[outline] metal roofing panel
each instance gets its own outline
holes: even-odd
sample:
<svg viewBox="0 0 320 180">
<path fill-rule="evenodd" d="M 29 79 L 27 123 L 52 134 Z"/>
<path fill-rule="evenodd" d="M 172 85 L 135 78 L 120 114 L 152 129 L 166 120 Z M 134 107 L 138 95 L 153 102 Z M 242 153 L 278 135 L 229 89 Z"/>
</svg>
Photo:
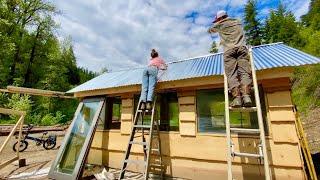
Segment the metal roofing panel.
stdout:
<svg viewBox="0 0 320 180">
<path fill-rule="evenodd" d="M 253 47 L 253 57 L 256 70 L 260 70 L 281 67 L 298 66 L 310 64 L 320 63 L 320 59 L 281 43 L 275 43 L 271 44 L 263 45 Z M 217 53 L 215 54 L 210 54 L 205 56 L 192 58 L 168 63 L 168 70 L 159 73 L 159 78 L 161 82 L 178 80 L 198 77 L 202 77 L 216 75 L 223 75 L 223 53 Z M 103 74 L 95 78 L 68 91 L 70 93 L 93 90 L 132 85 L 141 84 L 143 68 L 138 68 L 136 69 L 124 70 L 106 73 Z"/>
</svg>

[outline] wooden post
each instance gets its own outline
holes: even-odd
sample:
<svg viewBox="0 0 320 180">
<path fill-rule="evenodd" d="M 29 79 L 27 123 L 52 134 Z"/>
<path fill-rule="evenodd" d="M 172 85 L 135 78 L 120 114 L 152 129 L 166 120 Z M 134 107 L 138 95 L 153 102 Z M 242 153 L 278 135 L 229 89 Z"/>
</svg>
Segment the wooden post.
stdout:
<svg viewBox="0 0 320 180">
<path fill-rule="evenodd" d="M 17 142 L 18 147 L 17 151 L 16 156 L 11 159 L 8 160 L 0 164 L 0 169 L 2 169 L 4 167 L 17 160 L 19 161 L 19 166 L 20 168 L 19 150 L 22 133 L 22 130 L 24 122 L 24 118 L 26 114 L 27 113 L 23 111 L 19 111 L 10 109 L 0 108 L 0 113 L 5 114 L 21 115 L 18 121 L 14 126 L 7 138 L 5 140 L 0 149 L 0 155 L 1 153 L 6 145 L 7 145 L 10 139 L 14 134 L 20 124 L 19 130 L 18 143 Z"/>
<path fill-rule="evenodd" d="M 24 115 L 20 116 L 22 117 L 22 122 L 21 120 L 19 131 L 18 139 L 17 148 L 18 146 L 17 155 L 17 156 L 20 161 L 19 150 L 21 141 L 20 143 L 21 139 L 22 133 L 22 130 L 24 122 Z"/>
<path fill-rule="evenodd" d="M 24 116 L 21 116 L 17 123 L 15 125 L 10 133 L 4 142 L 0 149 L 0 153 L 1 153 L 6 145 L 9 141 L 10 137 L 13 136 L 14 133 L 18 126 L 21 122 L 22 120 L 23 122 Z"/>
</svg>

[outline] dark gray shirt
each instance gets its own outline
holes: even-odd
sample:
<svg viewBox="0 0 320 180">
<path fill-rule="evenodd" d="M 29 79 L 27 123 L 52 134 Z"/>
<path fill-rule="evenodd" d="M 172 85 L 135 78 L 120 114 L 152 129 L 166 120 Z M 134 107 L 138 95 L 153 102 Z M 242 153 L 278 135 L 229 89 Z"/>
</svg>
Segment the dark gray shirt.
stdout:
<svg viewBox="0 0 320 180">
<path fill-rule="evenodd" d="M 246 44 L 244 32 L 240 21 L 236 19 L 228 18 L 227 18 L 213 24 L 208 31 L 209 32 L 214 33 L 218 32 L 220 37 L 221 43 L 221 44 L 223 47 L 225 52 L 230 49 L 231 49 L 235 47 L 246 46 Z"/>
</svg>

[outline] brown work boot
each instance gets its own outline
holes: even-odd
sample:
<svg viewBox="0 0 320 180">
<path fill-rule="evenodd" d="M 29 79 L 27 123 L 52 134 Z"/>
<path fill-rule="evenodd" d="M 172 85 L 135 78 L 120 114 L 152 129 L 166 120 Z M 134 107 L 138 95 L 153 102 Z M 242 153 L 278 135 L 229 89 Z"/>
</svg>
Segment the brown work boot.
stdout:
<svg viewBox="0 0 320 180">
<path fill-rule="evenodd" d="M 147 101 L 146 108 L 147 110 L 151 110 L 152 108 L 152 102 L 151 101 Z"/>
<path fill-rule="evenodd" d="M 230 105 L 230 106 L 234 108 L 238 108 L 242 106 L 242 101 L 239 87 L 234 87 L 231 91 L 231 93 L 234 99 L 233 100 Z"/>
<path fill-rule="evenodd" d="M 252 105 L 252 101 L 250 96 L 250 92 L 251 88 L 249 85 L 241 85 L 241 89 L 243 104 L 244 107 L 251 107 Z"/>
<path fill-rule="evenodd" d="M 141 102 L 140 106 L 140 110 L 145 110 L 146 109 L 146 105 L 145 102 Z"/>
</svg>

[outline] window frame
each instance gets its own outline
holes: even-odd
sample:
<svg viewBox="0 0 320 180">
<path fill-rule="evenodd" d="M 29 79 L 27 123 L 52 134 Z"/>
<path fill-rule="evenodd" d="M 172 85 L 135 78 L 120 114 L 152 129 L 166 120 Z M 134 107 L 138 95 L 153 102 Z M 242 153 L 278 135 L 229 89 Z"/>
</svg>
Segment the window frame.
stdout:
<svg viewBox="0 0 320 180">
<path fill-rule="evenodd" d="M 75 113 L 71 124 L 70 125 L 62 142 L 56 157 L 52 164 L 50 169 L 48 175 L 49 178 L 65 180 L 72 179 L 78 179 L 80 176 L 85 163 L 85 161 L 89 152 L 93 138 L 93 136 L 96 130 L 98 122 L 99 117 L 102 111 L 103 106 L 105 102 L 105 98 L 103 97 L 95 97 L 93 98 L 89 98 L 82 100 L 79 104 Z M 64 154 L 68 141 L 71 136 L 71 133 L 74 126 L 75 126 L 76 120 L 83 107 L 85 102 L 99 102 L 98 107 L 93 117 L 91 125 L 80 152 L 72 174 L 63 173 L 56 170 L 57 165 L 61 162 L 62 155 Z"/>
<path fill-rule="evenodd" d="M 197 134 L 210 135 L 221 135 L 226 134 L 226 128 L 223 129 L 225 130 L 217 131 L 217 130 L 210 132 L 201 132 L 199 128 L 200 122 L 200 114 L 198 108 L 198 99 L 197 95 L 198 91 L 207 91 L 223 90 L 223 87 L 219 87 L 217 88 L 210 88 L 200 89 L 196 89 L 195 99 L 195 103 L 196 109 L 195 107 L 196 113 L 196 132 Z M 268 121 L 268 110 L 265 91 L 262 85 L 260 84 L 258 84 L 259 90 L 259 94 L 262 111 L 262 113 L 264 128 L 265 134 L 268 135 L 270 134 L 270 129 Z"/>
<path fill-rule="evenodd" d="M 104 130 L 120 130 L 121 126 L 121 122 L 122 106 L 122 97 L 120 96 L 110 96 L 106 98 L 106 106 L 105 111 Z M 116 128 L 112 126 L 112 122 L 113 112 L 114 99 L 116 99 L 117 97 L 120 101 L 120 112 L 119 123 L 119 127 L 116 127 Z"/>
<path fill-rule="evenodd" d="M 179 112 L 180 114 L 179 99 L 178 92 L 174 90 L 170 91 L 168 91 L 158 92 L 154 95 L 157 96 L 157 107 L 159 104 L 160 109 L 159 116 L 158 120 L 160 120 L 159 128 L 161 129 L 161 102 L 159 102 L 159 95 L 164 94 L 164 95 L 168 93 L 175 93 L 177 97 L 177 101 L 178 115 L 178 129 L 176 130 L 170 130 L 170 119 L 168 119 L 169 125 L 169 130 L 160 130 L 160 132 L 180 132 L 180 125 Z M 133 117 L 135 114 L 135 110 L 136 112 L 137 107 L 136 107 L 139 101 L 140 95 L 141 94 L 134 94 L 133 99 Z M 169 116 L 168 114 L 166 115 Z M 168 110 L 167 114 L 168 112 L 169 112 Z"/>
</svg>

